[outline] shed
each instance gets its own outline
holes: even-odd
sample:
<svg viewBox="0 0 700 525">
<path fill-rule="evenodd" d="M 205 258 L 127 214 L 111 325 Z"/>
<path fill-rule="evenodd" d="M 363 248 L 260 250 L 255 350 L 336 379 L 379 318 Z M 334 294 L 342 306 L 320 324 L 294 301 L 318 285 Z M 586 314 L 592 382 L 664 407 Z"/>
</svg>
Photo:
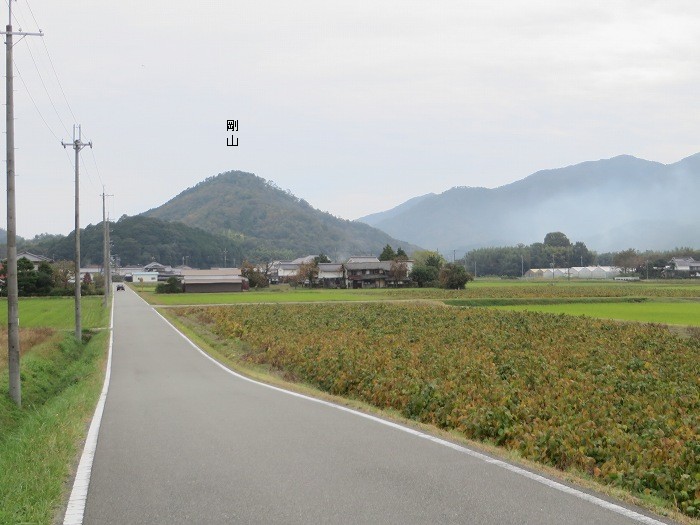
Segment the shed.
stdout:
<svg viewBox="0 0 700 525">
<path fill-rule="evenodd" d="M 241 292 L 248 289 L 248 279 L 238 275 L 201 275 L 185 274 L 183 277 L 183 291 L 187 293 L 204 293 L 227 292 Z"/>
</svg>

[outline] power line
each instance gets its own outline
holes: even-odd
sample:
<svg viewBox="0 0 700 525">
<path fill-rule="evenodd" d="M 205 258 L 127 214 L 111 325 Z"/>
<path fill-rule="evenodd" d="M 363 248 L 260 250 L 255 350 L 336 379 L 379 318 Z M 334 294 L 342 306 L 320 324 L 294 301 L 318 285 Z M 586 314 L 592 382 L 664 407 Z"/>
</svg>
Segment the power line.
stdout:
<svg viewBox="0 0 700 525">
<path fill-rule="evenodd" d="M 101 185 L 104 186 L 104 182 L 101 176 L 100 170 L 94 152 L 95 151 L 91 148 L 90 150 L 93 161 L 96 171 L 96 173 Z"/>
<path fill-rule="evenodd" d="M 26 83 L 16 63 L 13 62 L 16 71 L 33 105 L 40 117 L 42 121 L 49 131 L 57 140 L 61 139 L 57 136 L 44 117 L 30 92 Z"/>
<path fill-rule="evenodd" d="M 57 141 L 61 140 L 53 130 L 44 117 L 41 111 L 35 101 L 27 85 L 22 76 L 17 64 L 13 62 L 13 64 L 29 98 L 38 114 L 40 118 L 48 130 L 54 137 Z M 68 153 L 65 149 L 64 154 L 69 165 L 73 166 Z"/>
<path fill-rule="evenodd" d="M 67 134 L 69 133 L 68 129 L 62 119 L 59 113 L 49 92 L 42 76 L 40 70 L 28 43 L 27 44 L 27 49 L 34 65 L 42 85 L 53 108 L 59 121 Z"/>
<path fill-rule="evenodd" d="M 16 12 L 11 12 L 11 16 L 17 23 L 19 27 L 20 33 L 22 30 L 22 26 L 24 26 L 25 25 L 21 23 L 16 14 Z M 5 2 L 10 8 L 10 4 L 8 0 L 6 0 Z"/>
<path fill-rule="evenodd" d="M 78 121 L 67 98 L 67 97 L 61 83 L 46 42 L 42 39 L 43 44 L 53 72 L 60 90 L 62 94 L 67 107 L 70 113 L 73 118 L 74 122 Z M 35 17 L 28 0 L 27 1 L 27 6 L 36 25 L 39 26 L 38 22 Z"/>
</svg>

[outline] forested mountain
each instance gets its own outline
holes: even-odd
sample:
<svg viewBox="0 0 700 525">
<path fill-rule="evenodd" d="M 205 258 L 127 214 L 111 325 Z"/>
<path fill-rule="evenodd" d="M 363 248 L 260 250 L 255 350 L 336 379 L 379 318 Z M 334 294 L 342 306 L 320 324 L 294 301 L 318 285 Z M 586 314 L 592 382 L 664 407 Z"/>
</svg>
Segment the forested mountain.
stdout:
<svg viewBox="0 0 700 525">
<path fill-rule="evenodd" d="M 538 172 L 520 181 L 494 189 L 457 187 L 436 195 L 432 194 L 411 200 L 396 208 L 359 219 L 392 235 L 429 248 L 450 252 L 482 247 L 530 244 L 542 239 L 547 232 L 561 231 L 599 251 L 614 251 L 632 247 L 640 249 L 663 249 L 698 244 L 698 203 L 700 199 L 700 153 L 669 165 L 624 156 Z"/>
<path fill-rule="evenodd" d="M 208 179 L 184 191 L 162 206 L 147 211 L 144 215 L 167 221 L 176 221 L 224 236 L 231 240 L 256 248 L 257 252 L 267 252 L 276 258 L 295 257 L 302 255 L 324 253 L 336 261 L 353 254 L 378 254 L 385 245 L 400 246 L 409 253 L 418 247 L 393 238 L 381 231 L 362 223 L 340 219 L 328 213 L 315 209 L 302 199 L 278 188 L 274 184 L 252 174 L 239 171 L 231 171 Z"/>
<path fill-rule="evenodd" d="M 119 258 L 122 265 L 145 265 L 154 260 L 167 265 L 179 265 L 186 261 L 191 266 L 204 268 L 224 265 L 224 250 L 226 250 L 227 263 L 241 262 L 244 255 L 244 249 L 241 243 L 175 222 L 167 222 L 152 218 L 141 216 L 130 217 L 125 216 L 110 225 L 111 229 L 112 254 Z M 22 243 L 21 248 L 57 259 L 73 260 L 74 256 L 74 232 L 67 236 L 57 235 L 44 235 Z M 81 259 L 83 265 L 102 264 L 103 258 L 103 225 L 100 223 L 81 229 Z"/>
</svg>

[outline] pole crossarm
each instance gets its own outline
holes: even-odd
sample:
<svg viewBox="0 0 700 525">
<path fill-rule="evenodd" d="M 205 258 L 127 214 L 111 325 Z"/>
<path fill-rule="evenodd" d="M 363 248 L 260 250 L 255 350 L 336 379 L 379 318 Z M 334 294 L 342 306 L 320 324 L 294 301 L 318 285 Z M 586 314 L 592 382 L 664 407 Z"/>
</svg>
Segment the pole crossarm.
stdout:
<svg viewBox="0 0 700 525">
<path fill-rule="evenodd" d="M 38 33 L 30 32 L 15 32 L 10 30 L 8 31 L 0 31 L 0 34 L 23 36 L 39 36 L 43 37 L 44 33 L 40 31 Z"/>
</svg>

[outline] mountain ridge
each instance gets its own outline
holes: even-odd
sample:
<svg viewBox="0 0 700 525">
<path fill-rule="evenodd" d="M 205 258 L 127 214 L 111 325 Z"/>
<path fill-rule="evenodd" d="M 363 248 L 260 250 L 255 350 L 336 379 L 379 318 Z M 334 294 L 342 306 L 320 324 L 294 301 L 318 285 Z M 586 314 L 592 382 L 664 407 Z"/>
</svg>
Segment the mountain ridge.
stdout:
<svg viewBox="0 0 700 525">
<path fill-rule="evenodd" d="M 314 208 L 306 201 L 251 173 L 235 170 L 218 174 L 184 190 L 162 205 L 140 214 L 166 221 L 176 221 L 229 237 L 257 242 L 275 258 L 292 253 L 298 255 L 323 253 L 338 261 L 345 256 L 372 253 L 377 255 L 386 244 L 402 248 L 410 253 L 419 247 L 397 239 L 364 223 L 342 219 Z"/>
<path fill-rule="evenodd" d="M 574 238 L 585 241 L 592 248 L 602 250 L 617 250 L 632 246 L 643 248 L 669 248 L 698 241 L 688 237 L 689 226 L 697 221 L 689 212 L 700 197 L 700 152 L 669 165 L 625 155 L 536 172 L 523 179 L 494 188 L 454 187 L 439 194 L 425 195 L 417 204 L 396 212 L 401 206 L 358 219 L 414 243 L 440 249 L 444 252 L 502 245 L 528 244 L 541 240 L 548 231 L 562 231 Z M 664 226 L 663 231 L 648 228 L 650 221 Z"/>
</svg>

